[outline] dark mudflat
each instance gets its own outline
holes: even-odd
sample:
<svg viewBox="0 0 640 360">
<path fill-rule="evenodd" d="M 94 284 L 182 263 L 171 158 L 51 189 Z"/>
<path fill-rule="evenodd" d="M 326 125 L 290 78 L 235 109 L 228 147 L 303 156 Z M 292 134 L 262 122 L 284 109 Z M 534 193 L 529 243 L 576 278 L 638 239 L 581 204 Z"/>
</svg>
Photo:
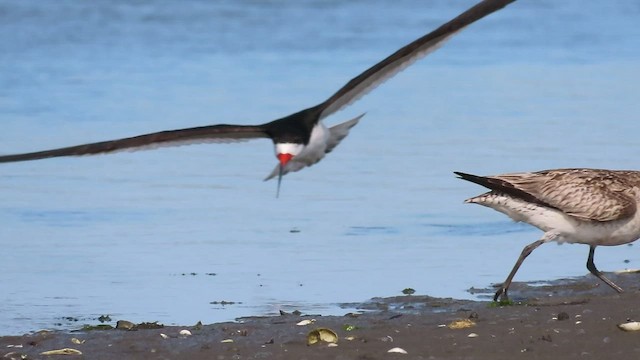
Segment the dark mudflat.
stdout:
<svg viewBox="0 0 640 360">
<path fill-rule="evenodd" d="M 288 314 L 272 317 L 242 318 L 238 322 L 193 326 L 171 326 L 155 329 L 121 330 L 117 329 L 70 332 L 43 332 L 21 336 L 0 337 L 0 359 L 87 358 L 92 359 L 395 359 L 640 359 L 640 331 L 624 332 L 616 325 L 632 320 L 640 320 L 640 273 L 607 274 L 627 291 L 619 295 L 592 276 L 560 281 L 545 285 L 516 283 L 510 292 L 516 304 L 509 306 L 495 306 L 489 301 L 468 301 L 415 296 L 373 299 L 360 305 L 368 311 L 358 315 L 332 316 L 303 316 Z M 330 328 L 340 337 L 335 347 L 325 342 L 307 346 L 307 334 L 315 328 Z M 44 351 L 71 348 L 81 351 L 83 355 L 40 355 Z M 304 319 L 316 319 L 313 323 L 303 326 L 295 325 Z M 391 348 L 401 348 L 408 354 L 388 353 Z M 450 328 L 456 320 L 463 320 L 461 329 Z M 493 289 L 473 290 L 490 296 Z M 187 328 L 192 336 L 178 335 Z M 72 342 L 72 337 L 84 342 L 80 344 Z"/>
</svg>

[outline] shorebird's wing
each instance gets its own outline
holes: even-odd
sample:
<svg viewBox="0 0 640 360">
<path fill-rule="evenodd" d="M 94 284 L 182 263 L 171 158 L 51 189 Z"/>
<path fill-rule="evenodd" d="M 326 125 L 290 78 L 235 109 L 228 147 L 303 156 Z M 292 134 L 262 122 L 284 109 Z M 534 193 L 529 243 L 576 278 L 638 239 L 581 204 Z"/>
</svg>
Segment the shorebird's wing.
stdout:
<svg viewBox="0 0 640 360">
<path fill-rule="evenodd" d="M 509 174 L 494 176 L 492 178 L 504 181 L 536 198 L 540 201 L 560 210 L 568 215 L 584 220 L 604 222 L 624 219 L 634 215 L 637 209 L 636 201 L 630 192 L 634 186 L 628 181 L 633 180 L 637 181 L 638 173 L 591 169 L 558 169 L 531 173 Z M 630 175 L 636 179 L 629 179 Z"/>
<path fill-rule="evenodd" d="M 504 7 L 515 0 L 484 0 L 442 26 L 405 46 L 351 80 L 328 99 L 320 105 L 323 109 L 320 114 L 321 119 L 339 110 L 355 101 L 383 82 L 440 46 L 447 40 L 465 27 L 478 20 Z"/>
<path fill-rule="evenodd" d="M 512 197 L 517 198 L 532 203 L 551 208 L 555 208 L 555 207 L 539 198 L 530 192 L 515 185 L 511 182 L 517 182 L 525 178 L 527 178 L 533 173 L 518 173 L 495 176 L 481 176 L 460 172 L 453 172 L 461 179 L 475 183 L 497 192 L 503 193 Z"/>
<path fill-rule="evenodd" d="M 337 125 L 333 126 L 329 129 L 329 137 L 327 141 L 327 145 L 325 153 L 329 153 L 348 135 L 351 128 L 354 127 L 365 114 L 361 114 L 355 118 Z"/>
<path fill-rule="evenodd" d="M 114 140 L 92 143 L 49 150 L 18 154 L 0 156 L 0 163 L 33 160 L 55 157 L 91 155 L 110 153 L 121 151 L 130 151 L 151 149 L 168 146 L 176 146 L 200 143 L 221 142 L 219 143 L 243 141 L 256 138 L 265 138 L 269 137 L 262 126 L 252 126 L 230 125 L 215 125 L 165 131 Z"/>
</svg>

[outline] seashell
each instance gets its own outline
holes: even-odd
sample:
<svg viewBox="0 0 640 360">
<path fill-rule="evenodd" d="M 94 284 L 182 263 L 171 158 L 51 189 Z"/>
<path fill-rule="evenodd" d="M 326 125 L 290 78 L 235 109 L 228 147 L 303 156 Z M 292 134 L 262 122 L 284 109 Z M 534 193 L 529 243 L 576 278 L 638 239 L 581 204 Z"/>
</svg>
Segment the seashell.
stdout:
<svg viewBox="0 0 640 360">
<path fill-rule="evenodd" d="M 636 331 L 640 330 L 640 322 L 635 321 L 633 322 L 628 322 L 620 324 L 618 324 L 618 326 L 621 330 L 628 331 Z"/>
<path fill-rule="evenodd" d="M 471 327 L 476 325 L 476 324 L 473 320 L 469 319 L 463 319 L 459 320 L 455 320 L 453 321 L 449 324 L 446 326 L 450 329 L 462 329 Z"/>
<path fill-rule="evenodd" d="M 395 347 L 387 351 L 387 353 L 393 353 L 408 354 L 408 352 L 407 351 L 403 349 L 398 347 Z"/>
<path fill-rule="evenodd" d="M 298 326 L 305 326 L 313 323 L 317 320 L 313 319 L 306 319 L 301 321 L 295 324 Z"/>
<path fill-rule="evenodd" d="M 78 350 L 70 348 L 62 348 L 64 349 L 59 349 L 42 352 L 41 351 L 40 355 L 82 355 L 82 352 Z"/>
<path fill-rule="evenodd" d="M 336 333 L 330 329 L 326 328 L 319 328 L 310 332 L 307 336 L 307 344 L 312 345 L 321 341 L 331 343 L 338 343 L 338 337 Z"/>
<path fill-rule="evenodd" d="M 179 332 L 179 335 L 184 336 L 191 336 L 192 334 L 189 330 L 185 329 L 184 329 Z"/>
</svg>

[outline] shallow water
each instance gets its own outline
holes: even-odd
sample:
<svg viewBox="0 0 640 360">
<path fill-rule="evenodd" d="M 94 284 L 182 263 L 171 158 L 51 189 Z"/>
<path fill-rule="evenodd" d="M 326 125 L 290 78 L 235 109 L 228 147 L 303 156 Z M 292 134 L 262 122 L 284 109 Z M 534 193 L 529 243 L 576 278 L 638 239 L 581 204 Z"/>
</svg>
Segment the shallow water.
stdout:
<svg viewBox="0 0 640 360">
<path fill-rule="evenodd" d="M 513 223 L 497 212 L 461 203 L 484 189 L 455 179 L 452 170 L 486 174 L 565 167 L 637 168 L 637 135 L 640 131 L 638 19 L 640 7 L 635 1 L 586 2 L 520 1 L 461 32 L 441 49 L 410 67 L 346 110 L 327 119 L 331 125 L 364 112 L 368 113 L 342 144 L 317 166 L 284 177 L 280 199 L 275 198 L 275 183 L 262 181 L 276 163 L 269 141 L 222 145 L 202 145 L 91 157 L 59 159 L 2 165 L 0 172 L 0 245 L 0 335 L 43 329 L 77 327 L 107 313 L 114 319 L 182 324 L 231 320 L 239 316 L 270 314 L 297 309 L 307 313 L 343 314 L 336 304 L 398 294 L 408 286 L 431 296 L 473 298 L 466 289 L 503 281 L 523 246 L 537 239 L 541 232 L 526 225 Z M 469 7 L 474 1 L 378 1 L 164 2 L 153 5 L 136 2 L 0 1 L 0 153 L 29 151 L 212 123 L 261 123 L 318 103 L 364 69 Z M 535 251 L 517 275 L 516 281 L 553 279 L 586 274 L 587 246 L 544 246 Z M 595 262 L 603 271 L 640 267 L 640 257 L 633 247 L 598 248 Z"/>
</svg>

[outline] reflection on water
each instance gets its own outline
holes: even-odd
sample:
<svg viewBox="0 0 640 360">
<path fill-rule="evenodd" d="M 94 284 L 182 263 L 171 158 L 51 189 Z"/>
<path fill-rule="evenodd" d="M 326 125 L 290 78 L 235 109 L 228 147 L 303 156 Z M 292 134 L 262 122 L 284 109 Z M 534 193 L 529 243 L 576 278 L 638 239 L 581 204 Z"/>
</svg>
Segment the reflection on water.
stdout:
<svg viewBox="0 0 640 360">
<path fill-rule="evenodd" d="M 407 286 L 433 296 L 472 298 L 466 289 L 502 281 L 525 244 L 534 241 L 541 233 L 525 225 L 511 223 L 499 213 L 461 201 L 485 190 L 454 178 L 452 170 L 484 174 L 562 167 L 637 168 L 637 135 L 639 131 L 637 19 L 640 9 L 636 1 L 564 2 L 522 0 L 462 32 L 441 49 L 405 71 L 329 121 L 331 125 L 366 111 L 367 115 L 340 146 L 318 165 L 285 177 L 280 198 L 275 200 L 275 183 L 260 181 L 276 164 L 269 141 L 222 145 L 203 145 L 142 152 L 2 165 L 0 169 L 0 243 L 4 249 L 0 269 L 0 328 L 4 334 L 76 326 L 108 314 L 114 319 L 185 324 L 231 320 L 240 316 L 272 314 L 297 308 L 306 313 L 343 314 L 337 304 L 399 294 Z M 26 151 L 134 135 L 146 132 L 216 123 L 258 123 L 276 118 L 322 101 L 351 77 L 471 5 L 474 1 L 430 2 L 403 0 L 391 3 L 384 1 L 168 2 L 153 4 L 134 2 L 25 1 L 0 4 L 0 31 L 11 36 L 0 37 L 0 153 Z M 586 246 L 544 246 L 535 251 L 515 280 L 540 280 L 585 274 Z M 631 246 L 600 249 L 597 262 L 604 271 L 638 266 L 640 259 Z"/>
</svg>

